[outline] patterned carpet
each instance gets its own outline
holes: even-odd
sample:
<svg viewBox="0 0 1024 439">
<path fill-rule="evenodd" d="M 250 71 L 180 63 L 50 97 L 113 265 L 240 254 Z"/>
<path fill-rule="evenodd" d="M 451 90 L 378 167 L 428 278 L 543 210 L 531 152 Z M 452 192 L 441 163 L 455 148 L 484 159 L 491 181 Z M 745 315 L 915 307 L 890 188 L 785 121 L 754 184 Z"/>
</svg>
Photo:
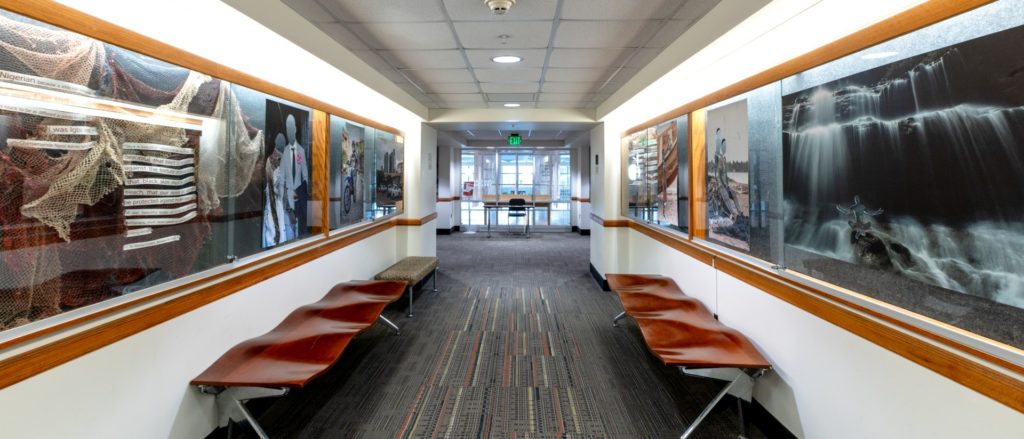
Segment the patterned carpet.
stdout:
<svg viewBox="0 0 1024 439">
<path fill-rule="evenodd" d="M 403 328 L 402 335 L 394 336 L 378 325 L 355 339 L 333 370 L 309 386 L 280 399 L 253 405 L 270 437 L 449 438 L 560 438 L 564 437 L 661 438 L 677 437 L 721 386 L 718 382 L 684 377 L 675 369 L 663 367 L 647 352 L 633 323 L 615 329 L 609 322 L 622 309 L 613 294 L 601 291 L 588 272 L 589 238 L 567 233 L 536 233 L 529 237 L 488 237 L 484 234 L 459 234 L 437 237 L 441 268 L 437 294 L 426 288 L 416 298 L 414 319 L 405 318 L 405 299 L 384 313 Z M 738 429 L 735 405 L 727 400 L 704 422 L 695 437 L 736 437 Z M 749 437 L 763 437 L 751 426 Z"/>
</svg>

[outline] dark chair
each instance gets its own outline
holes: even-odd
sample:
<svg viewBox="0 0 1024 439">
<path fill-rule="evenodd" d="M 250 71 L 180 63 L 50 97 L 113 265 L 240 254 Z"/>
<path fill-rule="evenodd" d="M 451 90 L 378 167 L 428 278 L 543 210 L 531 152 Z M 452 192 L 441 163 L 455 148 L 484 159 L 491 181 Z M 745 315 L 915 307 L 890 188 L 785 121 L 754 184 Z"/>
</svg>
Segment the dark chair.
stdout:
<svg viewBox="0 0 1024 439">
<path fill-rule="evenodd" d="M 513 198 L 508 201 L 509 208 L 508 217 L 510 222 L 512 218 L 526 218 L 525 234 L 529 235 L 529 224 L 528 211 L 526 207 L 526 200 L 521 198 Z"/>
</svg>

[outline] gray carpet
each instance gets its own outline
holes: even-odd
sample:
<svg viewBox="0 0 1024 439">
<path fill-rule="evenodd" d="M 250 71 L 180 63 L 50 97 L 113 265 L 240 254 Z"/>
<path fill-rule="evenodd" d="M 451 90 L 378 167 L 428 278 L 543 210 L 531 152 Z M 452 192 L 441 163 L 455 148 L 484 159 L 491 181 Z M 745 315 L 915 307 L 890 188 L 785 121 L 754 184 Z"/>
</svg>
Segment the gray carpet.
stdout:
<svg viewBox="0 0 1024 439">
<path fill-rule="evenodd" d="M 270 437 L 463 438 L 509 437 L 516 438 L 603 437 L 624 438 L 676 438 L 722 385 L 717 382 L 684 377 L 674 369 L 663 366 L 647 352 L 637 328 L 630 322 L 617 329 L 610 325 L 610 318 L 622 310 L 614 294 L 601 291 L 589 273 L 589 238 L 567 233 L 536 233 L 529 237 L 488 237 L 484 234 L 457 234 L 437 237 L 441 267 L 436 294 L 428 286 L 416 295 L 414 319 L 406 318 L 404 298 L 384 313 L 403 328 L 402 336 L 394 336 L 378 325 L 356 338 L 333 370 L 305 388 L 271 403 L 253 404 Z M 738 430 L 735 403 L 727 399 L 706 420 L 695 437 L 736 437 Z M 749 437 L 764 437 L 751 426 Z"/>
</svg>

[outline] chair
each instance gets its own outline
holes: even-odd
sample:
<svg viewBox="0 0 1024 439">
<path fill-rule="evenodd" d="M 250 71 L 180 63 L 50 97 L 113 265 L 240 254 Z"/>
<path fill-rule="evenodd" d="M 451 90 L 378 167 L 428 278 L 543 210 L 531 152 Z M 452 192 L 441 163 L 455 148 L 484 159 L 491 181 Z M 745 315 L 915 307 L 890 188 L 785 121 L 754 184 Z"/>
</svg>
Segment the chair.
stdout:
<svg viewBox="0 0 1024 439">
<path fill-rule="evenodd" d="M 510 225 L 511 218 L 522 218 L 526 219 L 525 234 L 529 235 L 529 223 L 528 212 L 526 207 L 526 200 L 522 198 L 511 198 L 508 204 L 509 208 L 508 208 L 509 227 Z"/>
</svg>

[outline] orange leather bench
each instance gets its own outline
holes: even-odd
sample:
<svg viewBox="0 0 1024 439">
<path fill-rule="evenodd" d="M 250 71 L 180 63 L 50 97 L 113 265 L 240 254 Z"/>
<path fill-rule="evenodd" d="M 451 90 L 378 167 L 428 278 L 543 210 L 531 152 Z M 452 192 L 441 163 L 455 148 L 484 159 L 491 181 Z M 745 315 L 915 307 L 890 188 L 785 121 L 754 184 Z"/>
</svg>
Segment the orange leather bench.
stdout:
<svg viewBox="0 0 1024 439">
<path fill-rule="evenodd" d="M 351 340 L 379 320 L 398 333 L 400 328 L 381 315 L 384 308 L 401 297 L 407 285 L 404 281 L 361 281 L 337 284 L 319 301 L 299 308 L 291 313 L 274 329 L 263 335 L 238 344 L 224 354 L 205 371 L 191 381 L 201 392 L 216 395 L 220 426 L 231 425 L 231 421 L 247 420 L 260 437 L 267 437 L 244 404 L 247 400 L 283 395 L 293 388 L 301 388 L 325 372 L 336 363 Z"/>
<path fill-rule="evenodd" d="M 679 367 L 685 374 L 723 380 L 729 382 L 684 432 L 682 438 L 689 437 L 719 401 L 728 394 L 750 402 L 754 381 L 773 366 L 744 335 L 718 321 L 699 300 L 686 296 L 671 278 L 653 275 L 608 274 L 607 278 L 610 288 L 618 294 L 624 310 L 613 319 L 613 326 L 627 315 L 635 321 L 649 350 L 666 365 Z M 741 431 L 744 424 L 740 405 Z"/>
</svg>

